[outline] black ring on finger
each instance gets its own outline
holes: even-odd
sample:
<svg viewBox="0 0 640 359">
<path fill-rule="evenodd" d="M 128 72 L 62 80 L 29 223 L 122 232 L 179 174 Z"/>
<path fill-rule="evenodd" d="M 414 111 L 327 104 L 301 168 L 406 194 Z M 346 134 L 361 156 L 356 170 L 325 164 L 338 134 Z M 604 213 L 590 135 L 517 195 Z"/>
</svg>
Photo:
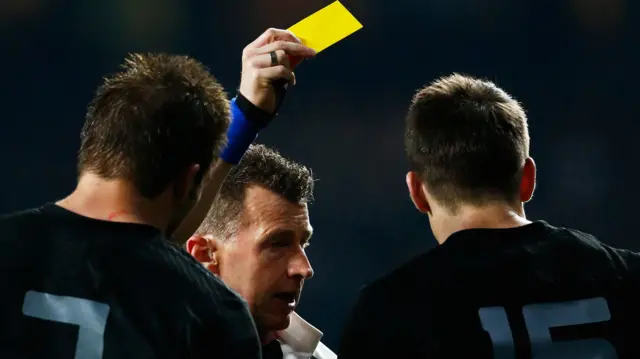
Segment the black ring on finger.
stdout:
<svg viewBox="0 0 640 359">
<path fill-rule="evenodd" d="M 273 51 L 268 54 L 270 54 L 271 62 L 271 66 L 277 66 L 279 64 L 277 55 L 275 51 Z"/>
</svg>

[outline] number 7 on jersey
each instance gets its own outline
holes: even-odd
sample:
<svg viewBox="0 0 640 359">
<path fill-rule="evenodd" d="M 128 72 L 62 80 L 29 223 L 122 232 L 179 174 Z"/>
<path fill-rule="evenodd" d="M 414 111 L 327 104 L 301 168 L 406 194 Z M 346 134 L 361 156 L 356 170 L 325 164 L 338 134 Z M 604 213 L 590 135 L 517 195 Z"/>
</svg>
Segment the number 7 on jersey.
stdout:
<svg viewBox="0 0 640 359">
<path fill-rule="evenodd" d="M 28 291 L 25 296 L 22 309 L 24 315 L 44 320 L 58 322 L 75 325 L 79 327 L 74 359 L 102 359 L 104 343 L 104 334 L 106 323 L 110 308 L 107 304 L 85 299 L 65 296 L 61 296 L 33 291 Z"/>
</svg>

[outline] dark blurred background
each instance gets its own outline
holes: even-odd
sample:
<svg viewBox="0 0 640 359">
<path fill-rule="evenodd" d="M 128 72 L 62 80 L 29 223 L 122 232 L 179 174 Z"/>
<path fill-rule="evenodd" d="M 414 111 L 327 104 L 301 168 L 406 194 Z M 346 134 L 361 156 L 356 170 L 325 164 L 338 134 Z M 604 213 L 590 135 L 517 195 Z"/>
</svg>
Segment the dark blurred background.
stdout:
<svg viewBox="0 0 640 359">
<path fill-rule="evenodd" d="M 404 113 L 415 90 L 436 77 L 456 71 L 492 79 L 525 104 L 528 111 L 533 153 L 539 168 L 538 187 L 533 202 L 527 206 L 529 217 L 594 233 L 610 244 L 640 250 L 640 243 L 633 234 L 637 193 L 637 122 L 638 63 L 637 38 L 639 34 L 637 3 L 625 0 L 346 0 L 342 1 L 364 24 L 365 28 L 301 66 L 297 72 L 298 86 L 290 92 L 278 120 L 258 139 L 281 150 L 283 154 L 311 166 L 319 180 L 311 215 L 316 232 L 309 254 L 317 275 L 307 283 L 299 313 L 325 333 L 325 343 L 336 349 L 343 320 L 362 285 L 435 244 L 426 219 L 411 207 L 404 184 L 405 164 L 402 142 Z M 0 0 L 0 42 L 2 66 L 0 143 L 2 166 L 0 211 L 5 212 L 38 205 L 64 196 L 75 186 L 75 158 L 85 107 L 104 74 L 115 72 L 127 52 L 159 51 L 192 55 L 208 65 L 230 93 L 239 85 L 241 49 L 268 27 L 286 28 L 332 1 L 325 0 Z M 379 310 L 403 311 L 400 292 L 398 307 Z"/>
</svg>

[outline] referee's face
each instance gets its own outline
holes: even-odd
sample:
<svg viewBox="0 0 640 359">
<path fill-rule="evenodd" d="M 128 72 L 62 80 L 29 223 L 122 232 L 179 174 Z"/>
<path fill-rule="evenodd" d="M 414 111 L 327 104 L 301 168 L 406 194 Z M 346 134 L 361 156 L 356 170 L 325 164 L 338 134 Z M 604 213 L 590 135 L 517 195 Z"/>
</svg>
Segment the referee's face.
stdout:
<svg viewBox="0 0 640 359">
<path fill-rule="evenodd" d="M 217 252 L 219 264 L 218 271 L 222 280 L 244 297 L 247 301 L 260 331 L 264 332 L 286 329 L 289 324 L 289 316 L 298 303 L 304 280 L 312 276 L 313 272 L 305 251 L 312 232 L 306 205 L 292 203 L 281 196 L 261 187 L 249 187 L 246 192 L 245 205 L 236 237 L 226 243 Z"/>
</svg>

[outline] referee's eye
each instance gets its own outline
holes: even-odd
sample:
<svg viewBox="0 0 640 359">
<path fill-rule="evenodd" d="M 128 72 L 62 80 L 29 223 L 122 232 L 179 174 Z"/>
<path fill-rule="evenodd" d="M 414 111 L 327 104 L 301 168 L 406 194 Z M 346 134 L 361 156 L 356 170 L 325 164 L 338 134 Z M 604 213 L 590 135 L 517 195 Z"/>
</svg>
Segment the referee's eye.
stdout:
<svg viewBox="0 0 640 359">
<path fill-rule="evenodd" d="M 271 242 L 273 247 L 282 248 L 290 246 L 290 241 L 289 241 L 285 239 L 272 239 Z"/>
<path fill-rule="evenodd" d="M 295 234 L 290 231 L 279 231 L 269 235 L 268 239 L 268 243 L 273 247 L 278 248 L 283 248 L 291 246 L 294 240 Z"/>
</svg>

